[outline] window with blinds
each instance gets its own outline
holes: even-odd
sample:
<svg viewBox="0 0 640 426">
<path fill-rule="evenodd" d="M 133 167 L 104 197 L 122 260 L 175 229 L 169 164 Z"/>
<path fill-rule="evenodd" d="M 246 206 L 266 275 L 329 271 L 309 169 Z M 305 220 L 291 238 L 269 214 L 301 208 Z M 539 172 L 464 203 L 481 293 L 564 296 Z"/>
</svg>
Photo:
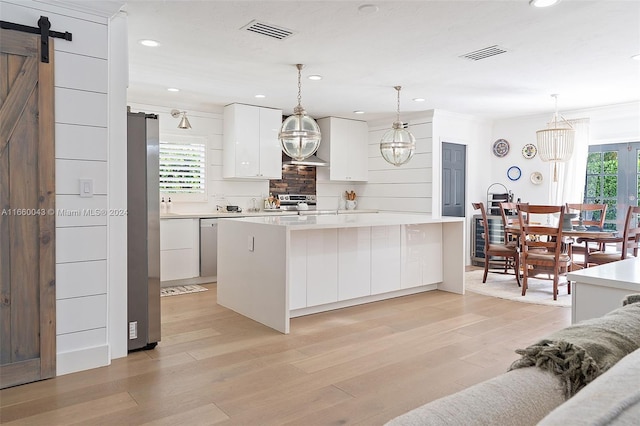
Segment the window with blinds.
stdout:
<svg viewBox="0 0 640 426">
<path fill-rule="evenodd" d="M 159 185 L 161 193 L 178 196 L 184 195 L 188 198 L 190 194 L 196 198 L 206 199 L 206 147 L 205 143 L 184 143 L 160 141 L 159 150 Z"/>
</svg>

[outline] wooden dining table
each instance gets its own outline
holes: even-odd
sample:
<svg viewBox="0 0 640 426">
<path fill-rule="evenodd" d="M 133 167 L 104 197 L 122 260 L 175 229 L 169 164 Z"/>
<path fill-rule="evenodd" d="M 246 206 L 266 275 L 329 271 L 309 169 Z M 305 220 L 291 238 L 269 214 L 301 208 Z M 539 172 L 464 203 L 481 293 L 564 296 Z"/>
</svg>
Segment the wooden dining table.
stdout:
<svg viewBox="0 0 640 426">
<path fill-rule="evenodd" d="M 574 229 L 570 230 L 562 230 L 562 236 L 570 239 L 567 243 L 567 253 L 572 259 L 572 271 L 575 266 L 578 266 L 578 270 L 583 268 L 573 262 L 573 258 L 572 243 L 580 238 L 597 239 L 605 239 L 615 237 L 618 231 L 607 231 L 585 230 L 579 230 Z M 507 225 L 505 228 L 506 231 L 519 237 L 522 231 L 519 225 Z"/>
<path fill-rule="evenodd" d="M 575 238 L 589 238 L 593 239 L 602 238 L 607 238 L 614 237 L 617 231 L 606 231 L 584 230 L 577 230 L 574 229 L 570 230 L 563 230 L 562 233 L 563 236 Z M 504 228 L 508 232 L 517 235 L 521 235 L 521 230 L 520 226 L 516 225 L 508 225 Z"/>
</svg>

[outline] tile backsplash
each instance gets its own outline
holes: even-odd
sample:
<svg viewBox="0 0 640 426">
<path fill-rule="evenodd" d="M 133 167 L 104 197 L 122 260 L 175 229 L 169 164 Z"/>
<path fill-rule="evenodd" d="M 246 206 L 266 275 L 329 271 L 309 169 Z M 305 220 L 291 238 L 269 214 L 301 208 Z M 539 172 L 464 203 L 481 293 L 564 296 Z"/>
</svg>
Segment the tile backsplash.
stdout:
<svg viewBox="0 0 640 426">
<path fill-rule="evenodd" d="M 282 194 L 293 194 L 316 195 L 316 167 L 312 166 L 304 166 L 284 165 L 282 171 L 282 180 L 269 180 L 269 192 L 275 195 Z"/>
</svg>

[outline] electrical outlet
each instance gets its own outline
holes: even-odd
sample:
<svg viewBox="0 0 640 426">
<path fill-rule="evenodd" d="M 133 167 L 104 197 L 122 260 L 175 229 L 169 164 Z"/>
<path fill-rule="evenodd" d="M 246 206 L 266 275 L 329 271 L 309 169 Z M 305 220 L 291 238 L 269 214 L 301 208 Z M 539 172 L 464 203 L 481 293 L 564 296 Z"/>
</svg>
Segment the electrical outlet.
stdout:
<svg viewBox="0 0 640 426">
<path fill-rule="evenodd" d="M 137 321 L 133 321 L 129 323 L 129 339 L 132 340 L 137 338 L 138 337 L 137 328 Z"/>
</svg>

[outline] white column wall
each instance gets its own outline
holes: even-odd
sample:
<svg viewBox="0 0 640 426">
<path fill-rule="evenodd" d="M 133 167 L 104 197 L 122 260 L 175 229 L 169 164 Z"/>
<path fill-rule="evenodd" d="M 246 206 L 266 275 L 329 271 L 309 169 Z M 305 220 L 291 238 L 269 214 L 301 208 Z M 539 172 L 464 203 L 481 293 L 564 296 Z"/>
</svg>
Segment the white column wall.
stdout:
<svg viewBox="0 0 640 426">
<path fill-rule="evenodd" d="M 441 169 L 442 143 L 445 142 L 466 145 L 466 175 L 465 214 L 467 221 L 465 228 L 465 264 L 471 264 L 469 245 L 471 232 L 471 217 L 476 213 L 471 206 L 471 202 L 482 201 L 486 202 L 486 192 L 489 184 L 485 184 L 485 178 L 491 168 L 492 122 L 478 117 L 440 110 L 434 110 L 433 139 L 433 188 L 432 207 L 434 216 L 441 217 L 442 192 Z"/>
</svg>

